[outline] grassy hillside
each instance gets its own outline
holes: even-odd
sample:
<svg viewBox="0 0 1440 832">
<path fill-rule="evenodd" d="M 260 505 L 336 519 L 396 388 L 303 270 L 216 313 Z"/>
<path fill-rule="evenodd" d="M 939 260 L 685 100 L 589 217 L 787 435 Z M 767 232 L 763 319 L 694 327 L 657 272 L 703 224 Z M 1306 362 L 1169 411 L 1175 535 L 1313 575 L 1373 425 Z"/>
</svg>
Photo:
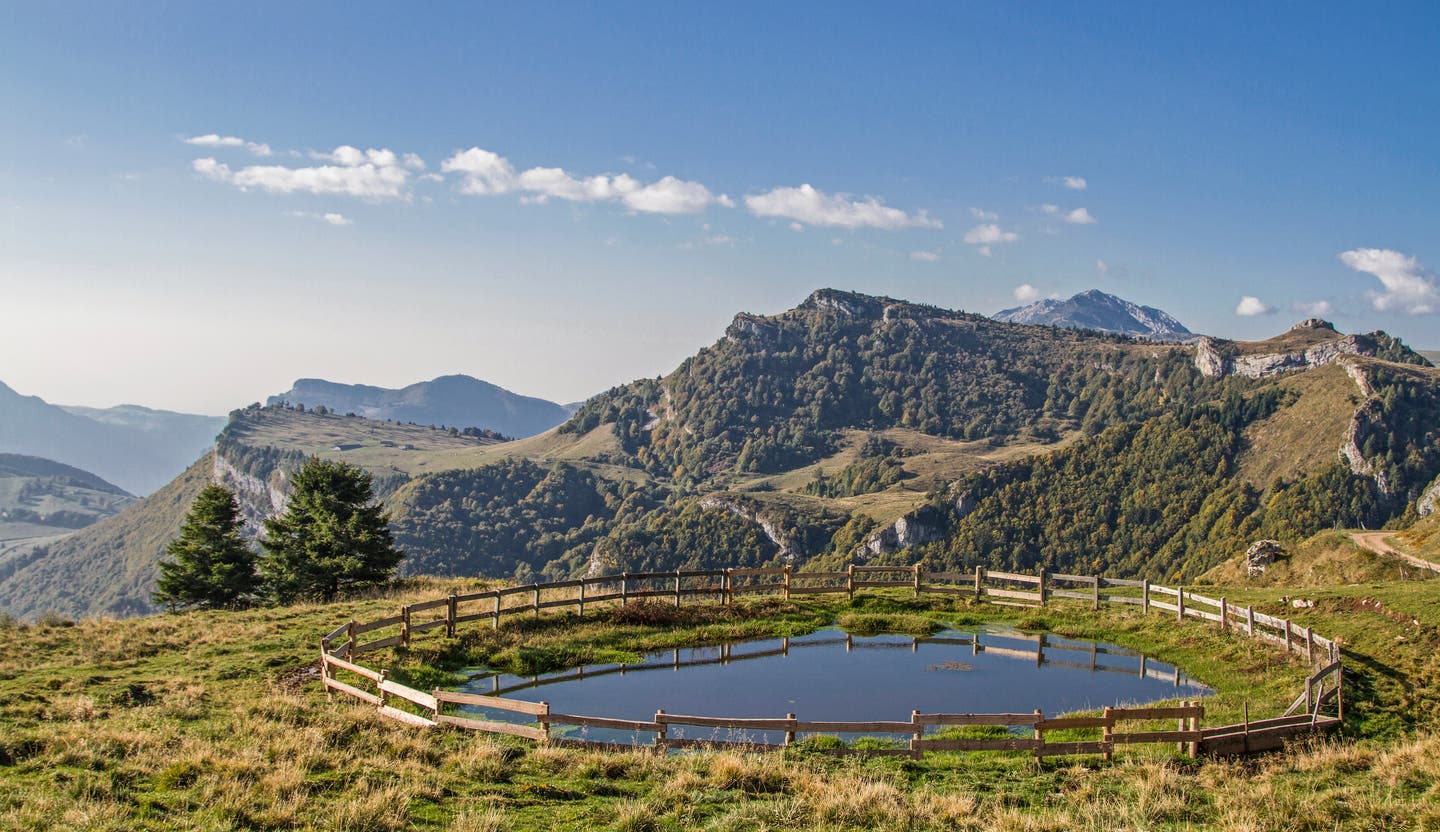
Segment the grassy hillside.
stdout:
<svg viewBox="0 0 1440 832">
<path fill-rule="evenodd" d="M 1408 529 L 1397 534 L 1391 540 L 1391 544 L 1416 557 L 1432 562 L 1440 563 L 1440 513 L 1433 513 L 1429 516 L 1421 519 Z"/>
<path fill-rule="evenodd" d="M 1241 554 L 1222 563 L 1200 577 L 1201 582 L 1244 586 L 1304 589 L 1337 585 L 1352 585 L 1382 582 L 1420 581 L 1435 579 L 1434 574 L 1406 564 L 1395 557 L 1378 554 L 1360 546 L 1345 531 L 1331 531 L 1322 533 L 1289 548 L 1285 555 L 1267 567 L 1262 575 L 1249 577 L 1245 557 Z"/>
<path fill-rule="evenodd" d="M 131 615 L 150 611 L 149 594 L 157 574 L 160 555 L 177 530 L 195 495 L 209 482 L 214 465 L 212 454 L 206 454 L 170 484 L 107 520 L 33 550 L 23 558 L 16 558 L 8 570 L 0 569 L 0 612 L 23 617 L 52 612 L 64 615 L 100 614 Z"/>
<path fill-rule="evenodd" d="M 37 546 L 43 546 L 115 514 L 136 501 L 134 496 L 91 473 L 47 459 L 13 454 L 0 454 L 0 576 L 8 574 Z"/>
<path fill-rule="evenodd" d="M 1164 749 L 1122 752 L 1112 764 L 1093 757 L 1050 760 L 1038 768 L 1024 754 L 928 755 L 923 761 L 836 759 L 793 750 L 780 754 L 697 753 L 668 758 L 535 747 L 522 740 L 480 738 L 456 731 L 423 732 L 382 721 L 362 706 L 327 702 L 313 679 L 316 638 L 340 619 L 373 617 L 401 603 L 442 595 L 450 586 L 428 581 L 389 598 L 268 610 L 0 628 L 0 829 L 175 829 L 485 830 L 576 829 L 951 829 L 974 830 L 1149 829 L 1342 830 L 1429 829 L 1440 823 L 1440 735 L 1440 660 L 1431 647 L 1440 623 L 1440 599 L 1410 583 L 1316 591 L 1314 608 L 1290 611 L 1299 623 L 1344 637 L 1353 673 L 1346 740 L 1302 747 L 1251 762 L 1193 764 Z M 716 620 L 703 615 L 663 628 L 558 618 L 472 631 L 461 653 L 373 657 L 411 679 L 428 666 L 518 655 L 515 646 L 583 660 L 585 648 L 624 653 L 700 639 L 802 630 L 842 612 L 837 606 L 769 604 Z M 1056 631 L 1117 641 L 1189 668 L 1219 691 L 1207 704 L 1207 724 L 1236 713 L 1248 698 L 1254 715 L 1266 714 L 1304 671 L 1265 648 L 1203 628 L 1117 610 L 1093 615 L 1053 610 L 1043 616 Z M 864 610 L 1001 619 L 1022 614 L 917 603 L 866 599 Z M 1213 589 L 1280 615 L 1280 590 Z"/>
</svg>

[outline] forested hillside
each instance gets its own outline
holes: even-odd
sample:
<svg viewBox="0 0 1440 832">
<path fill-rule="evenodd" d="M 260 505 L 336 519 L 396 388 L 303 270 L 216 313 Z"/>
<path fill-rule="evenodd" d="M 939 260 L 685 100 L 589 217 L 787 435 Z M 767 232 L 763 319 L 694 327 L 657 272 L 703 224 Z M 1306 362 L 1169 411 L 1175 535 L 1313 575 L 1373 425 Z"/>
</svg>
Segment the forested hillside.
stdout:
<svg viewBox="0 0 1440 832">
<path fill-rule="evenodd" d="M 403 573 L 561 578 L 587 571 L 779 563 L 820 569 L 869 562 L 1054 569 L 1181 580 L 1201 574 L 1263 536 L 1295 543 L 1329 527 L 1407 526 L 1439 498 L 1440 466 L 1440 370 L 1387 334 L 1343 335 L 1323 321 L 1308 321 L 1266 342 L 1163 344 L 1097 332 L 1015 324 L 888 299 L 822 289 L 796 308 L 772 317 L 739 314 L 723 338 L 665 376 L 617 387 L 585 403 L 569 422 L 540 436 L 506 443 L 480 431 L 440 430 L 281 406 L 238 410 L 218 440 L 209 477 L 237 491 L 252 527 L 283 506 L 289 476 L 310 454 L 354 463 L 371 472 L 407 559 Z M 131 535 L 123 515 L 87 531 L 84 548 L 60 547 L 56 563 L 85 556 L 154 566 L 164 535 Z M 170 528 L 182 508 L 149 500 L 130 515 L 150 530 Z M 106 610 L 144 609 L 142 587 L 131 581 L 120 604 L 108 588 Z M 26 610 L 54 601 L 41 594 Z M 69 595 L 65 609 L 87 608 Z"/>
</svg>

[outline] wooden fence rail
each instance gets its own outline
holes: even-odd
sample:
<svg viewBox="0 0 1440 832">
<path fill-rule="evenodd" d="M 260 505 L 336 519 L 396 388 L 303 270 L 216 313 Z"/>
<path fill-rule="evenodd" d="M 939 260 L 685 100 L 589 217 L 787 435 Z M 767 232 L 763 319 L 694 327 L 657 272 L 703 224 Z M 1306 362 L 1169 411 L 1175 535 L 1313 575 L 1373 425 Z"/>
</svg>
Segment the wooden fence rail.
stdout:
<svg viewBox="0 0 1440 832">
<path fill-rule="evenodd" d="M 372 705 L 385 717 L 418 727 L 441 725 L 589 747 L 614 747 L 616 743 L 588 741 L 565 735 L 573 727 L 655 733 L 656 748 L 730 747 L 763 748 L 790 745 L 803 733 L 909 735 L 908 748 L 864 749 L 864 753 L 919 755 L 929 751 L 1026 751 L 1040 757 L 1076 754 L 1112 754 L 1116 745 L 1172 742 L 1192 754 L 1232 755 L 1277 748 L 1288 738 L 1337 726 L 1344 717 L 1344 670 L 1339 644 L 1293 622 L 1186 590 L 1136 580 L 1041 572 L 1031 575 L 976 567 L 975 572 L 929 571 L 918 566 L 851 566 L 844 572 L 796 572 L 787 566 L 621 573 L 448 596 L 403 607 L 398 615 L 341 625 L 321 639 L 320 667 L 327 696 L 337 692 Z M 687 599 L 729 604 L 736 596 L 764 593 L 790 595 L 846 594 L 852 598 L 857 589 L 903 587 L 922 593 L 961 595 L 996 604 L 1043 607 L 1058 601 L 1081 601 L 1098 610 L 1101 604 L 1139 605 L 1143 611 L 1174 612 L 1176 621 L 1200 620 L 1237 635 L 1255 638 L 1305 656 L 1314 671 L 1282 717 L 1200 729 L 1203 707 L 1196 703 L 1146 708 L 1106 708 L 1101 716 L 1047 718 L 1040 712 L 1013 714 L 913 714 L 910 721 L 801 721 L 793 713 L 781 718 L 758 719 L 657 713 L 652 721 L 551 713 L 548 705 L 486 694 L 414 690 L 354 661 L 355 656 L 392 647 L 408 648 L 414 635 L 444 627 L 446 637 L 454 637 L 458 624 L 487 620 L 497 629 L 505 616 L 571 608 L 582 617 L 590 605 L 663 598 L 678 607 Z M 1097 653 L 1129 652 L 1046 644 L 1042 634 L 1035 653 L 979 644 L 979 639 L 955 639 L 980 650 L 1043 660 L 1045 649 L 1089 650 L 1091 669 L 1118 670 L 1096 664 Z M 736 732 L 783 733 L 784 742 L 672 736 L 671 727 Z M 1027 728 L 1032 736 L 969 738 L 927 734 L 927 728 L 950 729 L 967 726 L 1004 727 L 1008 732 Z M 478 717 L 476 708 L 533 716 L 538 726 Z M 1115 730 L 1117 725 L 1148 720 L 1176 720 L 1175 730 Z M 1098 739 L 1049 741 L 1046 731 L 1098 730 Z M 787 638 L 781 650 L 731 656 L 727 649 L 716 662 L 786 652 L 791 646 Z M 1101 593 L 1101 587 L 1141 591 L 1138 595 Z M 471 708 L 463 715 L 446 712 L 449 706 Z M 392 631 L 361 643 L 359 635 Z M 1059 589 L 1056 583 L 1083 589 Z"/>
</svg>

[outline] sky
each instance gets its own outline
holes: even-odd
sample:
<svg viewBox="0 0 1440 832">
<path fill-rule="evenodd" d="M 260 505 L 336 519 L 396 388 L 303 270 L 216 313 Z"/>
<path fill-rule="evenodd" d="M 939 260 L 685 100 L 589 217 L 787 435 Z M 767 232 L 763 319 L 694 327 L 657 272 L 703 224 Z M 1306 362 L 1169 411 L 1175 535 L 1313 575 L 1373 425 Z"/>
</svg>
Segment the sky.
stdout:
<svg viewBox="0 0 1440 832">
<path fill-rule="evenodd" d="M 1435 4 L 1217 3 L 613 4 L 20 3 L 0 2 L 0 382 L 55 403 L 107 406 L 123 402 L 214 415 L 282 391 L 300 376 L 395 387 L 447 373 L 468 373 L 524 394 L 570 403 L 631 379 L 661 374 L 720 337 L 736 312 L 772 313 L 796 306 L 816 287 L 841 288 L 983 313 L 1094 288 L 1169 311 L 1194 331 L 1235 339 L 1265 338 L 1315 314 L 1352 333 L 1383 329 L 1419 348 L 1440 348 L 1440 71 L 1433 59 L 1440 14 Z"/>
</svg>

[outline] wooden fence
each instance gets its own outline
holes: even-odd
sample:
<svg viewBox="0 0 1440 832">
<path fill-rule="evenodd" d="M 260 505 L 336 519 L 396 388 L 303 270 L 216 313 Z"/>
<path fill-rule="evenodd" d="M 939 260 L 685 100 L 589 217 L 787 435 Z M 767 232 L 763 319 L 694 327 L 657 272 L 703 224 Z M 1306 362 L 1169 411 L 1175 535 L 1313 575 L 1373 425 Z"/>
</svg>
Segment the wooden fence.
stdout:
<svg viewBox="0 0 1440 832">
<path fill-rule="evenodd" d="M 321 639 L 320 668 L 327 693 L 339 692 L 376 707 L 381 715 L 417 727 L 445 725 L 566 745 L 632 748 L 633 744 L 599 743 L 566 736 L 572 728 L 595 728 L 653 734 L 655 748 L 728 747 L 762 749 L 791 745 L 801 735 L 828 734 L 888 735 L 909 740 L 892 748 L 836 749 L 835 753 L 900 754 L 917 757 L 929 751 L 1026 751 L 1038 757 L 1078 754 L 1112 755 L 1115 745 L 1173 743 L 1191 754 L 1234 755 L 1279 748 L 1286 739 L 1338 726 L 1344 717 L 1344 670 L 1338 643 L 1289 621 L 1185 590 L 1134 580 L 1040 572 L 1032 575 L 977 568 L 972 572 L 931 572 L 915 567 L 852 566 L 844 572 L 798 572 L 786 567 L 627 573 L 513 587 L 448 597 L 402 607 L 399 614 L 363 623 L 349 621 Z M 387 648 L 408 648 L 417 634 L 440 629 L 453 638 L 459 625 L 482 620 L 498 628 L 504 617 L 566 608 L 583 617 L 588 606 L 652 599 L 728 604 L 745 595 L 847 594 L 870 588 L 910 588 L 915 596 L 932 593 L 968 597 L 980 602 L 1039 608 L 1060 601 L 1085 603 L 1095 611 L 1103 604 L 1135 604 L 1144 612 L 1173 613 L 1177 621 L 1208 621 L 1220 630 L 1262 640 L 1305 657 L 1314 671 L 1281 717 L 1251 721 L 1239 723 L 1202 729 L 1203 705 L 1188 702 L 1172 707 L 1106 708 L 1101 716 L 1046 717 L 1041 711 L 1013 714 L 913 714 L 910 721 L 803 722 L 793 714 L 766 719 L 679 715 L 658 711 L 650 722 L 551 712 L 547 704 L 484 694 L 415 690 L 356 662 L 357 656 Z M 534 717 L 530 725 L 476 717 L 475 707 Z M 1000 727 L 1005 736 L 955 737 L 953 729 L 969 726 Z M 1089 732 L 1088 739 L 1046 740 L 1046 731 Z M 1137 726 L 1157 720 L 1177 720 L 1174 730 Z M 471 708 L 464 716 L 446 712 L 451 705 Z M 982 646 L 977 638 L 968 641 L 976 651 L 1004 649 Z M 689 736 L 690 729 L 710 729 L 710 736 Z M 388 704 L 394 698 L 409 703 L 409 710 Z M 1044 637 L 1036 659 L 1043 662 Z"/>
</svg>

